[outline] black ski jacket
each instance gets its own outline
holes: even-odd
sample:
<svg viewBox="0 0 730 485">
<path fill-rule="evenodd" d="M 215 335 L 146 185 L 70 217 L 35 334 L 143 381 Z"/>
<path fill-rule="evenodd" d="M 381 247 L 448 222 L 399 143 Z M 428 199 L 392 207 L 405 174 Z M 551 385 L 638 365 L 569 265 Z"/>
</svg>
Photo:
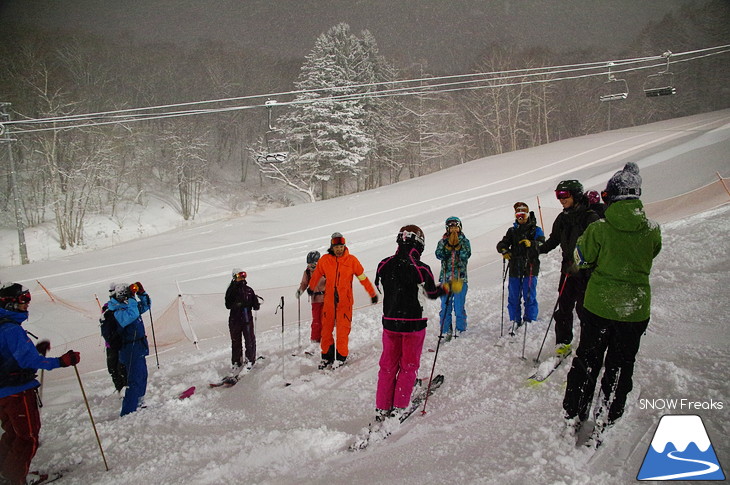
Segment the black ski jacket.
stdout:
<svg viewBox="0 0 730 485">
<path fill-rule="evenodd" d="M 385 329 L 398 332 L 414 332 L 426 328 L 427 320 L 423 315 L 423 309 L 419 297 L 421 288 L 425 289 L 425 294 L 429 299 L 434 299 L 446 293 L 441 286 L 436 286 L 432 272 L 429 266 L 420 260 L 420 252 L 414 248 L 405 245 L 398 247 L 396 254 L 384 259 L 379 263 L 376 275 L 375 285 L 379 288 L 382 281 L 384 291 L 382 324 Z"/>
<path fill-rule="evenodd" d="M 516 221 L 507 231 L 504 237 L 498 243 L 496 248 L 498 252 L 502 253 L 506 251 L 510 253 L 509 268 L 509 276 L 518 278 L 538 275 L 540 266 L 539 255 L 539 249 L 545 241 L 545 237 L 541 228 L 537 226 L 534 212 L 531 211 L 527 220 L 524 224 L 520 224 Z M 519 242 L 525 239 L 529 240 L 531 244 L 529 248 Z"/>
<path fill-rule="evenodd" d="M 550 236 L 539 249 L 540 254 L 545 254 L 560 245 L 562 252 L 562 272 L 565 273 L 569 272 L 573 273 L 574 261 L 574 252 L 577 240 L 591 223 L 599 219 L 598 215 L 586 205 L 585 201 L 581 200 L 571 207 L 562 211 L 555 219 Z"/>
</svg>

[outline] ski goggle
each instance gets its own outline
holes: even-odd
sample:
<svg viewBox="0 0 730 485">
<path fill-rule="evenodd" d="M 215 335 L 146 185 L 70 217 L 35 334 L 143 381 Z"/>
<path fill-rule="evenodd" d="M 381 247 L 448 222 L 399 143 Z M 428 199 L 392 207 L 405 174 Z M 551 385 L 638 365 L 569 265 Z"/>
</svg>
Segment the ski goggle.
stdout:
<svg viewBox="0 0 730 485">
<path fill-rule="evenodd" d="M 135 294 L 139 292 L 139 286 L 135 283 L 134 283 L 129 286 L 129 291 L 133 294 Z"/>
<path fill-rule="evenodd" d="M 516 218 L 519 219 L 526 218 L 528 217 L 528 213 L 526 212 L 516 212 L 515 215 Z"/>
<path fill-rule="evenodd" d="M 247 273 L 244 271 L 242 271 L 237 273 L 233 276 L 236 278 L 239 278 L 246 279 Z"/>
<path fill-rule="evenodd" d="M 414 232 L 404 230 L 399 234 L 399 238 L 404 241 L 409 241 L 407 240 L 412 239 L 421 244 L 425 246 L 425 238 L 420 235 Z"/>
<path fill-rule="evenodd" d="M 448 227 L 459 227 L 460 225 L 458 221 L 450 221 L 445 225 Z"/>
<path fill-rule="evenodd" d="M 555 190 L 556 198 L 562 200 L 562 199 L 566 199 L 572 197 L 572 195 L 570 191 L 564 190 Z"/>
<path fill-rule="evenodd" d="M 17 303 L 24 304 L 29 304 L 31 300 L 31 293 L 26 291 L 17 296 L 16 299 Z"/>
<path fill-rule="evenodd" d="M 344 237 L 338 237 L 331 239 L 331 246 L 341 245 L 345 245 L 345 241 L 346 242 Z"/>
</svg>

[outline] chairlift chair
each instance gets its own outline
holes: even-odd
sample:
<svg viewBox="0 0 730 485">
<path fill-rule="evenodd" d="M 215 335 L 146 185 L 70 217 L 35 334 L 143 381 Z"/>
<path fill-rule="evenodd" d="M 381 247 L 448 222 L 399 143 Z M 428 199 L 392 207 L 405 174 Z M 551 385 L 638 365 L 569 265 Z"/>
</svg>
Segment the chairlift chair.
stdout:
<svg viewBox="0 0 730 485">
<path fill-rule="evenodd" d="M 276 140 L 270 140 L 270 135 L 280 130 L 277 129 L 272 126 L 272 108 L 278 104 L 278 101 L 269 99 L 263 104 L 267 109 L 268 129 L 264 135 L 264 139 L 266 147 L 266 153 L 262 153 L 256 156 L 256 160 L 260 163 L 282 163 L 286 161 L 288 157 L 288 153 L 285 151 L 276 151 L 278 152 L 271 151 L 270 144 L 281 144 Z"/>
<path fill-rule="evenodd" d="M 673 73 L 669 71 L 669 59 L 672 54 L 670 50 L 661 55 L 666 58 L 666 66 L 664 70 L 654 74 L 648 75 L 645 81 L 643 89 L 646 97 L 655 97 L 672 95 L 676 95 L 676 90 L 673 85 Z"/>
<path fill-rule="evenodd" d="M 604 84 L 604 90 L 607 94 L 601 94 L 599 98 L 601 102 L 607 102 L 626 99 L 628 96 L 628 82 L 624 79 L 617 79 L 614 74 L 611 73 L 611 67 L 614 63 L 608 63 L 608 79 Z"/>
</svg>

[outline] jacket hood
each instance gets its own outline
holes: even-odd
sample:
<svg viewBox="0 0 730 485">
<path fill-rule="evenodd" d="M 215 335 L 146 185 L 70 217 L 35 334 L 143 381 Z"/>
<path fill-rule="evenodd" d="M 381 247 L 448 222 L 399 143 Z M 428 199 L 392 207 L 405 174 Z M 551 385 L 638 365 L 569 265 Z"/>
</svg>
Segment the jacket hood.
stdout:
<svg viewBox="0 0 730 485">
<path fill-rule="evenodd" d="M 19 325 L 21 325 L 24 321 L 28 319 L 28 312 L 19 312 L 8 310 L 0 307 L 0 318 L 6 319 L 10 320 Z"/>
<path fill-rule="evenodd" d="M 609 205 L 605 213 L 605 220 L 612 226 L 621 231 L 628 232 L 637 232 L 647 227 L 649 222 L 643 209 L 643 203 L 637 199 L 635 200 L 623 200 L 617 201 Z"/>
<path fill-rule="evenodd" d="M 110 298 L 109 302 L 107 303 L 108 307 L 108 309 L 113 311 L 127 305 L 127 303 L 124 303 L 120 302 L 114 298 Z"/>
</svg>

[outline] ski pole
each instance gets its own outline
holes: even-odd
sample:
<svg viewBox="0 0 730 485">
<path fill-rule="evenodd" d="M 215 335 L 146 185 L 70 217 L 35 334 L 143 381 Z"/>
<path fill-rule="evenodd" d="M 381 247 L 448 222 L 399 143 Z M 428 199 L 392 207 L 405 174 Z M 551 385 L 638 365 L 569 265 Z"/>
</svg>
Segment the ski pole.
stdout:
<svg viewBox="0 0 730 485">
<path fill-rule="evenodd" d="M 275 311 L 275 315 L 281 308 L 281 335 L 282 357 L 281 361 L 282 363 L 282 378 L 285 383 L 285 387 L 290 385 L 292 383 L 286 382 L 285 371 L 285 367 L 284 360 L 285 362 L 284 343 L 284 296 L 280 296 L 280 302 Z"/>
<path fill-rule="evenodd" d="M 297 298 L 297 307 L 298 329 L 298 347 L 301 352 L 301 300 Z"/>
<path fill-rule="evenodd" d="M 153 344 L 155 352 L 156 363 L 158 370 L 160 367 L 157 345 L 156 340 L 154 326 L 153 319 L 150 307 L 149 314 L 150 320 L 150 324 L 152 332 L 153 340 Z"/>
<path fill-rule="evenodd" d="M 422 416 L 426 414 L 426 407 L 430 393 L 431 384 L 433 379 L 435 368 L 441 342 L 443 338 L 443 327 L 444 313 L 441 316 L 440 326 L 439 324 L 440 331 L 436 348 L 434 359 L 430 376 L 423 408 L 421 412 Z M 446 307 L 448 307 L 449 299 L 453 296 L 450 291 L 446 298 Z"/>
<path fill-rule="evenodd" d="M 565 273 L 565 278 L 560 288 L 558 297 L 555 304 L 549 321 L 547 326 L 545 335 L 536 358 L 534 360 L 535 364 L 539 362 L 539 358 L 551 326 L 554 316 L 560 301 L 560 298 L 567 282 L 569 275 L 568 273 Z"/>
<path fill-rule="evenodd" d="M 91 422 L 102 457 L 106 471 L 109 471 L 109 469 L 101 442 L 88 401 L 82 382 L 77 366 L 73 365 L 80 387 L 82 394 Z"/>
<path fill-rule="evenodd" d="M 502 282 L 502 286 L 501 309 L 501 318 L 500 337 L 503 337 L 504 323 L 504 304 L 505 284 L 507 272 L 507 260 L 503 258 Z"/>
<path fill-rule="evenodd" d="M 542 213 L 540 201 L 539 195 L 538 197 L 537 195 L 538 212 L 539 210 L 540 220 L 540 227 L 543 228 L 544 228 L 543 218 Z"/>
<path fill-rule="evenodd" d="M 528 283 L 528 291 L 525 299 L 525 303 L 526 311 L 528 304 L 532 302 L 531 293 L 533 278 L 533 266 L 530 262 L 530 269 Z M 526 360 L 525 354 L 526 342 L 527 328 L 528 324 L 527 321 L 524 321 L 524 328 L 525 326 L 523 337 L 523 342 L 521 360 Z"/>
</svg>

